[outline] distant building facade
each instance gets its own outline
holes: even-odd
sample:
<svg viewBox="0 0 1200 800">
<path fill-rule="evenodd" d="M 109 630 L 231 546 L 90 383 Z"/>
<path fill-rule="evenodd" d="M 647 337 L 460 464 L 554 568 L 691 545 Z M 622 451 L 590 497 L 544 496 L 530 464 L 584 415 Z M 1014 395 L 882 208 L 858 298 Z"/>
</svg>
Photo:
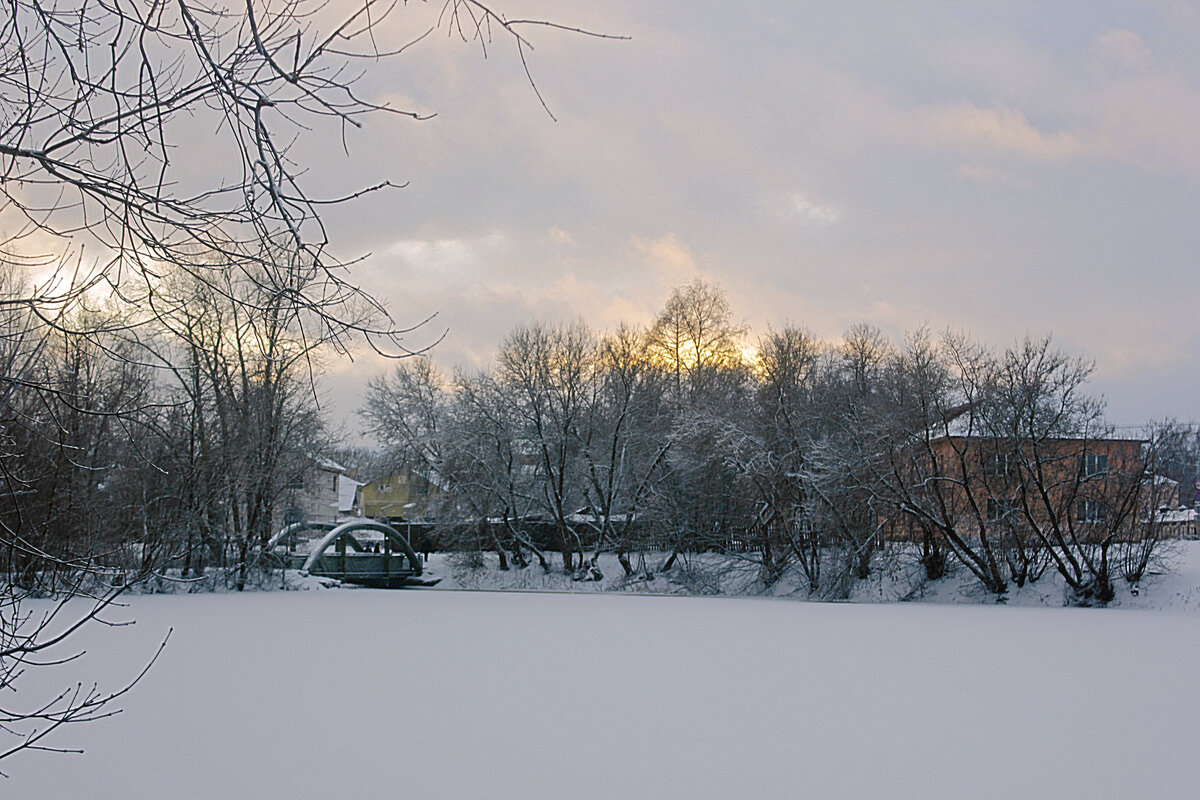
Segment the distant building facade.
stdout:
<svg viewBox="0 0 1200 800">
<path fill-rule="evenodd" d="M 285 524 L 296 522 L 335 522 L 342 519 L 362 516 L 358 503 L 358 489 L 362 484 L 350 477 L 346 468 L 331 460 L 322 458 L 316 460 L 308 470 L 292 479 L 284 488 L 283 507 Z"/>
<path fill-rule="evenodd" d="M 939 494 L 941 512 L 952 522 L 957 518 L 967 528 L 975 527 L 1001 535 L 1013 524 L 1055 525 L 1070 528 L 1070 536 L 1085 540 L 1116 535 L 1135 538 L 1145 535 L 1147 524 L 1157 524 L 1160 510 L 1178 508 L 1177 484 L 1147 473 L 1143 460 L 1144 440 L 1135 439 L 1083 438 L 1040 441 L 1034 454 L 1032 444 L 983 436 L 949 436 L 932 441 L 929 475 L 936 476 L 944 488 Z"/>
<path fill-rule="evenodd" d="M 375 478 L 361 485 L 359 489 L 359 505 L 362 515 L 370 518 L 415 521 L 429 520 L 436 516 L 436 511 L 441 492 L 435 484 L 423 476 L 408 470 L 403 470 Z"/>
</svg>

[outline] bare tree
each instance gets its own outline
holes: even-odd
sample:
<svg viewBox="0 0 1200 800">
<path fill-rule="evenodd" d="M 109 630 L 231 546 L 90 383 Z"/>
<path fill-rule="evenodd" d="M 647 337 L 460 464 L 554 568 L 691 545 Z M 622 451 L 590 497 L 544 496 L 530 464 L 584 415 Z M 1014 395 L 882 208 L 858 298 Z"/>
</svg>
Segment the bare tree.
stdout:
<svg viewBox="0 0 1200 800">
<path fill-rule="evenodd" d="M 675 288 L 648 333 L 649 349 L 653 356 L 674 378 L 675 399 L 680 402 L 692 393 L 702 391 L 722 370 L 741 364 L 741 343 L 747 329 L 734 323 L 727 296 L 718 288 L 697 277 L 691 284 Z"/>
<path fill-rule="evenodd" d="M 206 458 L 219 464 L 209 498 L 218 500 L 218 507 L 204 511 L 210 520 L 219 515 L 224 540 L 232 545 L 238 590 L 243 588 L 277 522 L 276 505 L 287 484 L 303 477 L 323 451 L 323 424 L 317 411 L 309 377 L 311 365 L 324 356 L 328 341 L 305 332 L 303 310 L 294 307 L 257 277 L 253 264 L 225 270 L 202 282 L 190 270 L 182 269 L 156 293 L 154 320 L 167 332 L 167 351 L 153 351 L 173 376 L 205 434 L 199 441 Z M 277 260 L 298 257 L 281 248 L 267 245 Z M 208 259 L 226 259 L 224 254 L 209 254 Z"/>
<path fill-rule="evenodd" d="M 1010 585 L 1036 580 L 1051 566 L 1061 575 L 1076 603 L 1106 603 L 1114 597 L 1114 575 L 1136 583 L 1152 561 L 1162 532 L 1153 510 L 1157 467 L 1171 437 L 1159 432 L 1144 440 L 1119 437 L 1103 419 L 1103 402 L 1085 392 L 1092 362 L 1056 351 L 1049 338 L 1027 339 L 997 356 L 962 336 L 947 332 L 936 344 L 919 332 L 892 363 L 888 397 L 865 439 L 864 458 L 875 465 L 871 492 L 897 514 L 897 529 L 920 539 L 928 576 L 939 576 L 938 548 L 945 546 L 985 589 L 1002 599 Z"/>
<path fill-rule="evenodd" d="M 518 567 L 528 566 L 525 549 L 534 555 L 544 572 L 551 569 L 543 542 L 536 539 L 524 525 L 524 520 L 535 514 L 538 507 L 536 488 L 538 482 L 530 448 L 523 436 L 523 420 L 514 413 L 511 392 L 492 375 L 483 374 L 473 376 L 459 375 L 444 441 L 449 443 L 443 463 L 443 474 L 453 493 L 455 519 L 477 519 L 476 539 L 495 549 L 502 565 L 506 564 L 505 549 L 509 548 Z"/>
<path fill-rule="evenodd" d="M 597 343 L 594 333 L 580 321 L 567 325 L 519 325 L 502 343 L 498 357 L 497 380 L 510 399 L 522 440 L 538 480 L 534 495 L 545 517 L 552 521 L 565 570 L 571 572 L 574 567 L 573 553 L 582 554 L 583 544 L 571 518 L 584 500 L 579 479 L 582 468 L 579 429 L 585 422 L 594 377 Z"/>
<path fill-rule="evenodd" d="M 891 345 L 879 329 L 869 323 L 861 322 L 849 327 L 838 349 L 839 361 L 854 389 L 860 396 L 869 392 L 892 351 Z"/>
<path fill-rule="evenodd" d="M 799 562 L 814 592 L 821 582 L 820 566 L 825 543 L 811 526 L 809 487 L 804 480 L 813 429 L 812 388 L 820 350 L 814 338 L 801 328 L 789 326 L 779 330 L 770 330 L 759 341 L 755 368 L 753 413 L 735 414 L 717 426 L 724 434 L 723 456 L 734 464 L 740 476 L 739 486 L 757 505 L 747 538 L 761 558 L 762 578 L 767 585 L 775 582 L 792 562 Z"/>
<path fill-rule="evenodd" d="M 360 416 L 366 421 L 368 431 L 389 448 L 390 462 L 397 468 L 418 468 L 432 475 L 438 473 L 444 458 L 444 431 L 448 409 L 448 383 L 432 362 L 425 357 L 400 362 L 390 374 L 379 376 L 370 381 Z"/>
<path fill-rule="evenodd" d="M 1078 603 L 1108 603 L 1114 596 L 1114 577 L 1124 572 L 1132 583 L 1141 578 L 1160 537 L 1154 518 L 1156 469 L 1170 440 L 1169 432 L 1159 431 L 1147 439 L 1120 437 L 1103 421 L 1103 401 L 1087 394 L 1084 386 L 1094 367 L 1090 361 L 1057 351 L 1049 338 L 1028 338 L 1005 353 L 999 370 L 993 425 L 999 439 L 1008 447 L 1004 455 L 1019 477 L 1017 504 L 1022 521 L 1041 542 Z"/>
<path fill-rule="evenodd" d="M 585 493 L 591 513 L 586 516 L 596 535 L 596 546 L 589 565 L 594 574 L 599 574 L 598 557 L 606 547 L 614 550 L 627 577 L 635 574 L 629 551 L 647 546 L 639 516 L 648 497 L 662 478 L 670 447 L 669 424 L 663 369 L 648 355 L 644 334 L 637 330 L 623 325 L 601 342 L 586 420 L 578 432 L 584 466 Z"/>
<path fill-rule="evenodd" d="M 942 547 L 949 549 L 987 590 L 1001 596 L 1007 588 L 1001 551 L 988 522 L 984 503 L 974 489 L 978 474 L 983 399 L 976 395 L 990 364 L 986 351 L 949 333 L 937 344 L 922 330 L 910 336 L 903 350 L 893 359 L 885 398 L 872 409 L 863 428 L 864 458 L 874 464 L 873 494 L 898 514 L 894 528 L 914 535 L 921 543 L 921 559 L 929 578 L 941 577 L 946 567 Z"/>
</svg>

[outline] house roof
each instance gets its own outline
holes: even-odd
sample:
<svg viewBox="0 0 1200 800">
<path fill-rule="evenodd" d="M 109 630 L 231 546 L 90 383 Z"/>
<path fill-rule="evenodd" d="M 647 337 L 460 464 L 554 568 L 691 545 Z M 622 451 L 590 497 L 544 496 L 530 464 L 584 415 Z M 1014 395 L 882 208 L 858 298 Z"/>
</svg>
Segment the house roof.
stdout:
<svg viewBox="0 0 1200 800">
<path fill-rule="evenodd" d="M 930 440 L 952 439 L 1002 441 L 1013 440 L 1019 437 L 998 436 L 987 432 L 979 421 L 972 422 L 969 417 L 964 416 L 942 423 L 936 423 L 927 429 Z M 1041 441 L 1049 443 L 1081 442 L 1088 443 L 1145 443 L 1146 439 L 1133 437 L 1103 436 L 1052 436 L 1046 437 Z"/>
<path fill-rule="evenodd" d="M 1177 509 L 1160 509 L 1157 514 L 1158 521 L 1162 523 L 1193 523 L 1197 521 L 1198 513 L 1196 509 L 1188 508 L 1181 508 Z"/>
<path fill-rule="evenodd" d="M 986 430 L 984 423 L 979 415 L 968 413 L 981 404 L 968 402 L 945 409 L 942 413 L 942 419 L 931 424 L 927 429 L 927 434 L 931 440 L 947 438 L 972 439 L 981 440 L 987 439 L 994 440 L 1010 438 L 1002 436 L 994 436 Z M 1096 435 L 1094 436 L 1067 436 L 1047 437 L 1046 441 L 1069 442 L 1146 442 L 1146 438 Z"/>
<path fill-rule="evenodd" d="M 316 466 L 320 469 L 341 474 L 347 473 L 347 469 L 331 459 L 323 457 L 316 458 Z"/>
</svg>

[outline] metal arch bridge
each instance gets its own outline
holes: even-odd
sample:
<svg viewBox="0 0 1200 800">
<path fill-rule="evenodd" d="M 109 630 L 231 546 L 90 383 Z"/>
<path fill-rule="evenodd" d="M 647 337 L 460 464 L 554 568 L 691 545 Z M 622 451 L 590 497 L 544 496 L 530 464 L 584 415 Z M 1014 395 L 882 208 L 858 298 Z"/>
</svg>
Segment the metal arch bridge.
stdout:
<svg viewBox="0 0 1200 800">
<path fill-rule="evenodd" d="M 353 521 L 338 525 L 320 522 L 296 523 L 283 528 L 267 543 L 267 550 L 289 568 L 299 569 L 313 575 L 338 579 L 349 583 L 378 588 L 399 588 L 409 586 L 432 586 L 441 579 L 422 577 L 423 569 L 422 559 L 395 529 L 384 523 L 373 521 Z M 305 531 L 326 532 L 306 553 L 294 550 L 300 533 Z M 383 540 L 370 546 L 355 536 L 355 532 L 383 533 Z"/>
</svg>

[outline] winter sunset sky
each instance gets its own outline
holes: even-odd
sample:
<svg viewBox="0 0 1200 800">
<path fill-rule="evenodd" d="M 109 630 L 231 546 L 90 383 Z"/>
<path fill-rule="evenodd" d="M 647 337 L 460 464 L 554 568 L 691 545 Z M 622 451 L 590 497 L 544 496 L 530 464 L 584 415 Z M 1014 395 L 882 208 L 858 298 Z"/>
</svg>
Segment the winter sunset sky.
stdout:
<svg viewBox="0 0 1200 800">
<path fill-rule="evenodd" d="M 961 329 L 998 348 L 1028 334 L 1052 334 L 1061 348 L 1096 359 L 1093 390 L 1106 396 L 1113 423 L 1200 416 L 1200 5 L 1182 2 L 971 3 L 872 2 L 538 2 L 495 0 L 493 7 L 511 18 L 538 18 L 631 38 L 609 42 L 540 27 L 527 27 L 529 68 L 556 121 L 539 105 L 512 42 L 497 34 L 486 53 L 439 31 L 402 55 L 369 66 L 357 89 L 363 96 L 436 117 L 423 122 L 377 115 L 347 134 L 348 159 L 338 136 L 309 138 L 298 151 L 311 164 L 310 184 L 332 192 L 387 179 L 409 185 L 330 210 L 327 219 L 338 256 L 370 255 L 355 270 L 356 281 L 385 298 L 398 322 L 438 315 L 408 340 L 414 348 L 446 335 L 433 354 L 443 365 L 485 366 L 504 335 L 519 321 L 584 319 L 597 328 L 650 321 L 672 288 L 700 276 L 726 290 L 736 317 L 761 334 L 769 324 L 797 323 L 830 340 L 861 319 L 875 324 L 896 341 L 915 326 Z M 328 397 L 339 414 L 356 409 L 364 381 L 384 365 L 362 357 L 351 365 L 334 365 Z M 399 7 L 380 31 L 382 47 L 420 34 L 441 5 Z"/>
</svg>

